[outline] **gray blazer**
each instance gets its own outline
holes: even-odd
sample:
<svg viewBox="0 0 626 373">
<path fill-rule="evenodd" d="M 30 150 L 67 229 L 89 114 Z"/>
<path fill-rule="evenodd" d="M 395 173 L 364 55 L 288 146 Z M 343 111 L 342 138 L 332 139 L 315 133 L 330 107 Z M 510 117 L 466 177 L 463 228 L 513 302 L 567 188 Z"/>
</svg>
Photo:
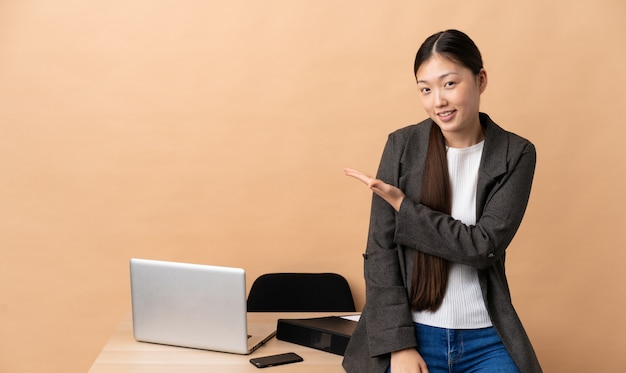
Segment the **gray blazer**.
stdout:
<svg viewBox="0 0 626 373">
<path fill-rule="evenodd" d="M 485 114 L 481 113 L 479 118 L 486 134 L 477 187 L 476 226 L 467 226 L 446 214 L 432 210 L 418 203 L 430 129 L 433 123 L 430 119 L 396 131 L 389 136 L 376 177 L 400 188 L 406 195 L 398 213 L 379 196 L 373 196 L 367 246 L 364 256 L 364 274 L 366 286 L 366 303 L 359 322 L 347 348 L 343 362 L 346 371 L 352 373 L 384 373 L 388 366 L 391 352 L 417 346 L 409 298 L 415 251 L 419 250 L 455 262 L 473 266 L 477 269 L 485 303 L 494 326 L 521 373 L 534 373 L 542 371 L 529 339 L 512 304 L 505 272 L 505 250 L 513 238 L 521 222 L 528 203 L 536 161 L 535 147 L 529 141 L 502 129 Z"/>
</svg>

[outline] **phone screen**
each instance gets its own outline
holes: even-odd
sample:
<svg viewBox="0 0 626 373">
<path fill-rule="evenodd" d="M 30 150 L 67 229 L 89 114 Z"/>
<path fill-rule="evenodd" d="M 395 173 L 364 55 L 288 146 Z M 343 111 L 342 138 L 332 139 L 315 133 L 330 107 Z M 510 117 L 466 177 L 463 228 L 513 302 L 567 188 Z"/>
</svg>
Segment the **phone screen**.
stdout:
<svg viewBox="0 0 626 373">
<path fill-rule="evenodd" d="M 294 353 L 285 353 L 281 354 L 269 356 L 250 359 L 250 362 L 257 367 L 260 368 L 268 367 L 303 361 L 303 358 L 298 355 Z"/>
</svg>

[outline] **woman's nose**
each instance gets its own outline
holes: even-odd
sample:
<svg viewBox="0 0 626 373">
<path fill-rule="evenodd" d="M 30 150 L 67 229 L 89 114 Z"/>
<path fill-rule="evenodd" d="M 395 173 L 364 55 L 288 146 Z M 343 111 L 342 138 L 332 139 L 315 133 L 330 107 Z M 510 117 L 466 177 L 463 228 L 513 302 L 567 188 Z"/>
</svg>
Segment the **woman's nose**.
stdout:
<svg viewBox="0 0 626 373">
<path fill-rule="evenodd" d="M 443 92 L 439 90 L 435 91 L 435 103 L 436 107 L 442 107 L 446 105 L 447 105 L 447 101 Z"/>
</svg>

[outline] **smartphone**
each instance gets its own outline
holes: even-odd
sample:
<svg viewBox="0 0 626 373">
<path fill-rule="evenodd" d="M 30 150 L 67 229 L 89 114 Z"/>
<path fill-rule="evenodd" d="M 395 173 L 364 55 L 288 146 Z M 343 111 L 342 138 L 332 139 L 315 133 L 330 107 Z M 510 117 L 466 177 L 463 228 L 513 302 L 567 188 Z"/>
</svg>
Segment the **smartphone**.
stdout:
<svg viewBox="0 0 626 373">
<path fill-rule="evenodd" d="M 304 359 L 295 353 L 291 352 L 290 353 L 286 353 L 250 359 L 250 362 L 258 368 L 262 368 L 280 365 L 298 362 L 300 362 Z"/>
</svg>

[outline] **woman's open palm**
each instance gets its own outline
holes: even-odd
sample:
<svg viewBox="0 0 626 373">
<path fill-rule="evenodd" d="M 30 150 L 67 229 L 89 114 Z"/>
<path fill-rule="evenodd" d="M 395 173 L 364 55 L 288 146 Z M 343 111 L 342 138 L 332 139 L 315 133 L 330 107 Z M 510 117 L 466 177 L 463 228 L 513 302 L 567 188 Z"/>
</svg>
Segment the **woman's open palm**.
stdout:
<svg viewBox="0 0 626 373">
<path fill-rule="evenodd" d="M 382 198 L 388 203 L 398 212 L 405 195 L 400 189 L 368 175 L 360 171 L 349 168 L 344 168 L 345 175 L 353 177 L 359 180 L 365 184 L 376 194 Z"/>
</svg>

